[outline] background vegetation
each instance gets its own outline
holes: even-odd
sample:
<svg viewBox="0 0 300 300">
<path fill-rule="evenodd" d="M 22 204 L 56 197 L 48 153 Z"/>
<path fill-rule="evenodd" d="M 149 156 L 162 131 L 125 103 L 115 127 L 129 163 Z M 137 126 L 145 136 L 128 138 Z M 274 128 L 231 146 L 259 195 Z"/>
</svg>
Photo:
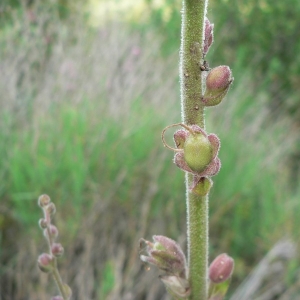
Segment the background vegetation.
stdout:
<svg viewBox="0 0 300 300">
<path fill-rule="evenodd" d="M 160 2 L 147 0 L 141 15 L 140 10 L 115 15 L 108 10 L 97 26 L 91 26 L 89 8 L 76 1 L 5 1 L 0 4 L 0 167 L 0 300 L 48 299 L 55 294 L 55 285 L 35 267 L 37 256 L 47 248 L 37 225 L 41 213 L 36 203 L 39 194 L 48 193 L 59 209 L 55 221 L 60 231 L 60 240 L 65 247 L 66 255 L 60 264 L 62 275 L 73 289 L 75 299 L 168 299 L 155 271 L 146 272 L 138 257 L 138 241 L 141 236 L 150 239 L 152 234 L 163 234 L 177 240 L 185 247 L 185 210 L 183 173 L 171 163 L 172 154 L 164 149 L 160 140 L 160 132 L 166 125 L 180 120 L 178 72 L 178 59 L 181 1 L 167 0 Z M 235 82 L 223 104 L 211 111 L 207 109 L 207 130 L 219 135 L 222 142 L 221 153 L 222 169 L 215 179 L 211 197 L 211 257 L 226 251 L 235 258 L 236 266 L 231 295 L 255 266 L 278 241 L 289 237 L 296 245 L 299 240 L 300 211 L 298 182 L 299 178 L 299 57 L 300 41 L 297 37 L 299 26 L 297 19 L 300 7 L 297 0 L 287 3 L 280 1 L 230 1 L 210 0 L 209 16 L 215 24 L 215 42 L 209 55 L 209 65 L 227 64 L 232 66 Z M 270 270 L 269 281 L 262 280 L 252 299 L 298 299 L 299 275 L 298 257 L 291 255 L 293 259 L 282 265 L 281 271 Z M 282 289 L 274 292 L 273 285 L 282 284 Z"/>
</svg>

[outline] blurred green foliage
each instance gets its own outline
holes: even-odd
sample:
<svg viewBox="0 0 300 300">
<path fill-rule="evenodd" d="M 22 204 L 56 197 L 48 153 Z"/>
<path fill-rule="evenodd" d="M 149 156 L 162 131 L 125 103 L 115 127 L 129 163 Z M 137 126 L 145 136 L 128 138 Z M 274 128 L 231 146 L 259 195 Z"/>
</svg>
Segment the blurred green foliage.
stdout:
<svg viewBox="0 0 300 300">
<path fill-rule="evenodd" d="M 215 43 L 211 48 L 208 58 L 213 66 L 225 63 L 233 67 L 234 71 L 242 72 L 243 68 L 251 69 L 256 79 L 257 88 L 262 87 L 269 90 L 271 94 L 270 104 L 276 111 L 279 107 L 292 115 L 299 120 L 300 116 L 299 103 L 296 98 L 293 104 L 284 102 L 285 94 L 292 91 L 299 92 L 300 88 L 300 59 L 298 54 L 300 50 L 300 24 L 298 20 L 300 13 L 300 2 L 295 0 L 289 2 L 268 0 L 261 1 L 257 0 L 246 1 L 234 0 L 209 0 L 208 16 L 214 24 Z M 162 34 L 165 42 L 162 50 L 166 54 L 179 49 L 180 25 L 180 16 L 181 0 L 165 0 L 163 5 L 157 7 L 154 0 L 147 0 L 149 12 L 151 10 L 150 26 L 156 28 L 158 34 Z M 143 25 L 148 29 L 149 23 Z M 140 20 L 136 20 L 139 25 Z"/>
</svg>

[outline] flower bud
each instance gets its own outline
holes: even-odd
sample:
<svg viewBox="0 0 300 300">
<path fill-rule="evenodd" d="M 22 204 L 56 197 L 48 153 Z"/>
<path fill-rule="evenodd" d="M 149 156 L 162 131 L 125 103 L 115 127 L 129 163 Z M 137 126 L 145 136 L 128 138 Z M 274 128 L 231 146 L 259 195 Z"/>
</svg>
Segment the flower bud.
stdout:
<svg viewBox="0 0 300 300">
<path fill-rule="evenodd" d="M 52 248 L 51 246 L 51 250 L 52 254 L 56 257 L 59 257 L 63 255 L 64 251 L 64 249 L 60 243 L 53 243 Z"/>
<path fill-rule="evenodd" d="M 209 20 L 206 17 L 205 22 L 204 40 L 203 46 L 204 44 L 203 53 L 205 55 L 206 55 L 210 47 L 213 42 L 213 32 L 214 24 L 211 24 Z"/>
<path fill-rule="evenodd" d="M 201 177 L 197 184 L 193 187 L 191 191 L 195 194 L 200 196 L 204 196 L 207 195 L 212 186 L 212 180 L 206 177 Z"/>
<path fill-rule="evenodd" d="M 38 205 L 42 208 L 48 205 L 51 201 L 50 197 L 48 195 L 45 194 L 41 195 L 38 199 Z"/>
<path fill-rule="evenodd" d="M 43 218 L 39 220 L 39 225 L 41 229 L 46 229 L 47 227 L 47 223 L 46 219 L 43 219 Z"/>
<path fill-rule="evenodd" d="M 142 243 L 147 245 L 146 249 L 147 255 L 141 255 L 140 257 L 142 261 L 152 264 L 156 266 L 160 269 L 170 274 L 175 274 L 179 276 L 184 278 L 186 275 L 186 261 L 185 256 L 179 245 L 173 240 L 163 236 L 153 236 L 154 243 L 152 243 L 143 239 L 140 240 L 140 246 L 142 249 Z"/>
<path fill-rule="evenodd" d="M 234 267 L 234 260 L 229 256 L 225 253 L 223 253 L 216 257 L 209 267 L 209 276 L 210 280 L 214 283 L 220 283 L 224 282 L 230 278 L 232 274 Z"/>
<path fill-rule="evenodd" d="M 52 217 L 56 212 L 56 208 L 54 203 L 52 202 L 50 203 L 46 206 L 47 213 L 48 212 Z"/>
<path fill-rule="evenodd" d="M 213 149 L 210 142 L 206 136 L 201 133 L 195 133 L 189 135 L 186 140 L 184 144 L 184 158 L 187 164 L 190 168 L 192 170 L 199 173 L 204 171 L 213 158 Z"/>
<path fill-rule="evenodd" d="M 227 66 L 219 66 L 217 67 L 212 69 L 209 73 L 206 79 L 206 90 L 204 95 L 202 101 L 205 106 L 214 106 L 220 103 L 225 96 L 228 90 L 230 85 L 233 81 L 232 74 L 230 68 Z"/>
<path fill-rule="evenodd" d="M 48 232 L 48 228 L 44 229 L 44 236 L 47 238 L 50 236 L 48 235 L 49 233 L 52 239 L 56 239 L 58 235 L 59 232 L 58 231 L 57 227 L 51 224 L 49 227 L 49 231 Z"/>
<path fill-rule="evenodd" d="M 52 271 L 54 267 L 53 262 L 54 262 L 53 258 L 50 254 L 44 253 L 38 257 L 38 265 L 41 271 L 47 273 L 51 272 Z"/>
</svg>

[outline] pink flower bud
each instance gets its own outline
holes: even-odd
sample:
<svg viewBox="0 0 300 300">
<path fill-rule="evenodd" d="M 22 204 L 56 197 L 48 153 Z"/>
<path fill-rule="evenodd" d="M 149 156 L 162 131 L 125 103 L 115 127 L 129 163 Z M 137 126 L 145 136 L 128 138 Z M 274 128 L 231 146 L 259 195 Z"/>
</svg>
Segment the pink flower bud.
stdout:
<svg viewBox="0 0 300 300">
<path fill-rule="evenodd" d="M 52 239 L 56 239 L 59 233 L 57 227 L 51 224 L 49 227 L 49 232 L 48 232 L 48 228 L 44 229 L 44 236 L 47 238 L 49 238 L 48 234 L 49 233 Z"/>
<path fill-rule="evenodd" d="M 63 255 L 64 251 L 64 249 L 60 243 L 54 243 L 51 248 L 51 250 L 52 254 L 56 257 L 59 257 Z"/>
<path fill-rule="evenodd" d="M 229 256 L 225 253 L 223 253 L 216 257 L 209 267 L 209 276 L 210 280 L 214 283 L 221 283 L 225 281 L 231 277 L 234 267 L 234 260 Z"/>
<path fill-rule="evenodd" d="M 206 55 L 210 47 L 213 42 L 213 32 L 214 24 L 211 24 L 209 20 L 206 17 L 205 22 L 204 39 L 204 44 L 203 42 L 204 47 L 203 50 L 203 54 Z"/>
<path fill-rule="evenodd" d="M 38 205 L 42 208 L 48 205 L 51 201 L 50 197 L 48 195 L 45 194 L 41 195 L 38 199 Z"/>
<path fill-rule="evenodd" d="M 230 68 L 227 66 L 219 66 L 217 67 L 212 69 L 209 73 L 206 79 L 206 90 L 204 95 L 202 101 L 205 106 L 214 106 L 220 103 L 225 96 L 230 86 L 230 85 L 233 81 L 232 74 Z"/>
<path fill-rule="evenodd" d="M 53 265 L 53 258 L 50 254 L 44 253 L 38 257 L 38 265 L 41 271 L 47 273 L 52 271 L 54 266 Z"/>
<path fill-rule="evenodd" d="M 206 88 L 209 90 L 213 90 L 222 91 L 227 88 L 230 83 L 232 82 L 231 71 L 229 67 L 223 65 L 212 69 L 209 73 L 206 79 Z"/>
</svg>

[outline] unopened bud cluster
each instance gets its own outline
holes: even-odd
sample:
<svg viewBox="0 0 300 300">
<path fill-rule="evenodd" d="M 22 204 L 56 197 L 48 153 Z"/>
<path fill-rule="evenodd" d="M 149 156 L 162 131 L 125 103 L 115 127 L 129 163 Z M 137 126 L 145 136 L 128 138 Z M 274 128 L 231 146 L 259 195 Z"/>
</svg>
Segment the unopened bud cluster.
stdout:
<svg viewBox="0 0 300 300">
<path fill-rule="evenodd" d="M 39 256 L 37 261 L 39 267 L 42 272 L 51 273 L 55 276 L 57 276 L 53 273 L 58 273 L 57 266 L 56 262 L 57 258 L 62 256 L 64 252 L 64 248 L 61 244 L 56 242 L 59 232 L 56 226 L 51 223 L 51 217 L 56 213 L 56 209 L 54 204 L 48 195 L 41 195 L 38 200 L 38 204 L 41 208 L 43 210 L 44 216 L 43 218 L 39 220 L 39 227 L 43 230 L 43 234 L 48 244 L 51 253 L 44 253 Z M 56 296 L 51 299 L 53 300 L 70 299 L 72 294 L 71 288 L 66 284 L 62 282 L 58 286 L 62 289 L 60 291 L 64 297 L 60 296 Z M 55 280 L 56 282 L 61 279 L 57 277 Z M 57 272 L 53 272 L 56 270 Z"/>
<path fill-rule="evenodd" d="M 153 238 L 153 242 L 150 242 L 143 239 L 140 240 L 140 247 L 141 251 L 145 252 L 145 255 L 140 255 L 141 260 L 146 263 L 154 265 L 159 269 L 166 273 L 163 275 L 159 277 L 165 285 L 170 294 L 177 298 L 185 298 L 190 294 L 190 290 L 187 278 L 187 270 L 186 259 L 184 254 L 179 245 L 173 240 L 164 236 L 156 235 Z"/>
</svg>

